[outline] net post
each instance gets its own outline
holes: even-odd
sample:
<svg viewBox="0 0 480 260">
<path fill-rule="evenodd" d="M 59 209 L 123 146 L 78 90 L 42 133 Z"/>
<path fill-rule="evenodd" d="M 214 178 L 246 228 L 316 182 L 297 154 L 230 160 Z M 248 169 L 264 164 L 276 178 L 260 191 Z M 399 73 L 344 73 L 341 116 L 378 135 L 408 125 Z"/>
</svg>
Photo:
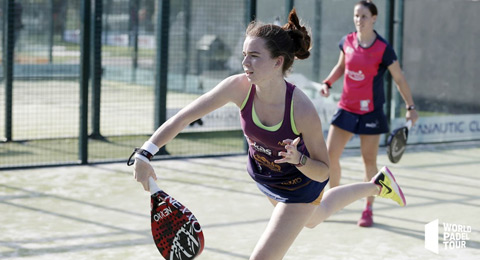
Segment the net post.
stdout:
<svg viewBox="0 0 480 260">
<path fill-rule="evenodd" d="M 386 29 L 385 34 L 388 42 L 393 46 L 394 34 L 394 28 L 395 6 L 395 0 L 387 0 L 385 9 L 387 14 L 386 17 L 386 23 L 385 27 Z M 392 87 L 393 87 L 391 74 L 387 71 L 385 75 L 384 81 L 385 85 L 384 87 L 386 91 L 385 96 L 386 113 L 387 121 L 388 125 L 391 126 L 391 121 L 392 111 L 391 107 L 392 103 Z M 385 145 L 387 141 L 388 135 L 387 134 L 384 140 Z"/>
<path fill-rule="evenodd" d="M 4 29 L 3 35 L 7 37 L 3 38 L 4 42 L 3 57 L 3 78 L 5 81 L 5 141 L 12 141 L 12 134 L 13 108 L 12 110 L 13 102 L 13 84 L 14 62 L 14 50 L 15 46 L 14 37 L 15 32 L 14 31 L 15 16 L 14 9 L 15 1 L 4 1 L 4 8 L 5 12 L 4 17 Z"/>
<path fill-rule="evenodd" d="M 158 10 L 157 14 L 156 35 L 156 42 L 157 46 L 156 50 L 155 71 L 156 71 L 155 78 L 155 108 L 154 129 L 156 129 L 166 121 L 167 108 L 166 99 L 168 84 L 168 73 L 169 55 L 168 57 L 169 49 L 169 33 L 170 27 L 169 23 L 170 13 L 170 0 L 157 0 L 157 6 Z M 167 154 L 165 146 L 163 146 L 157 154 Z"/>
<path fill-rule="evenodd" d="M 101 88 L 102 66 L 102 21 L 103 5 L 103 1 L 94 1 L 93 12 L 93 17 L 91 27 L 91 33 L 93 33 L 93 37 L 91 37 L 91 45 L 93 49 L 91 52 L 91 74 L 92 96 L 92 132 L 90 137 L 94 139 L 104 140 L 100 132 L 100 125 L 101 117 L 100 119 L 101 101 Z"/>
<path fill-rule="evenodd" d="M 79 133 L 79 159 L 81 164 L 88 164 L 88 95 L 90 64 L 90 32 L 91 10 L 91 0 L 82 0 L 81 12 L 83 15 L 83 19 L 81 19 L 81 55 L 80 78 L 80 105 L 79 112 L 80 116 Z"/>
</svg>

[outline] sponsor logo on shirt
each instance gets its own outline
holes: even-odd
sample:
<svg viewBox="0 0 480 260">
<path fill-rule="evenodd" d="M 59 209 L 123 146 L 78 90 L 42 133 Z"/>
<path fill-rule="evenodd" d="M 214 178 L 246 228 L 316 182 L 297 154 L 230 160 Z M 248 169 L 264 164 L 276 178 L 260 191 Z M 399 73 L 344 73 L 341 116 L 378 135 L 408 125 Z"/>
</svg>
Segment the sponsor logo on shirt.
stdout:
<svg viewBox="0 0 480 260">
<path fill-rule="evenodd" d="M 254 154 L 254 156 L 253 156 L 255 160 L 260 167 L 266 167 L 272 171 L 279 172 L 281 172 L 281 168 L 280 165 L 276 164 L 275 163 L 270 161 L 266 158 L 263 156 L 259 154 Z"/>
<path fill-rule="evenodd" d="M 355 81 L 361 81 L 365 79 L 365 76 L 361 70 L 358 71 L 358 72 L 347 70 L 346 71 L 346 72 L 349 78 Z"/>
<path fill-rule="evenodd" d="M 258 145 L 255 141 L 252 145 L 256 151 L 263 153 L 264 153 L 271 156 L 272 155 L 272 151 L 270 149 L 263 147 L 260 145 Z"/>
<path fill-rule="evenodd" d="M 258 152 L 264 153 L 270 156 L 272 155 L 272 151 L 269 149 L 262 146 L 258 144 L 252 140 L 247 136 L 245 136 L 249 145 L 253 147 L 253 149 L 257 151 Z"/>
<path fill-rule="evenodd" d="M 292 180 L 287 181 L 280 183 L 283 185 L 297 185 L 303 182 L 303 179 L 300 177 L 298 177 Z"/>
<path fill-rule="evenodd" d="M 360 100 L 360 110 L 363 111 L 369 111 L 369 106 L 370 100 Z"/>
<path fill-rule="evenodd" d="M 354 51 L 354 49 L 349 46 L 347 46 L 345 52 L 347 54 L 352 54 Z"/>
</svg>

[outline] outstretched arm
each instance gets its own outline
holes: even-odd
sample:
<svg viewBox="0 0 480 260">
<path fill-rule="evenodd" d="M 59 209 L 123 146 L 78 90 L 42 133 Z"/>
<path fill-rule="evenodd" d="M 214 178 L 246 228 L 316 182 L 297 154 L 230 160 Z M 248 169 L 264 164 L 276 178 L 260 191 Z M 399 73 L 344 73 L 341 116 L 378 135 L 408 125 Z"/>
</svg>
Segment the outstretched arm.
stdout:
<svg viewBox="0 0 480 260">
<path fill-rule="evenodd" d="M 217 109 L 230 102 L 234 103 L 240 107 L 241 103 L 247 94 L 249 85 L 248 81 L 244 75 L 234 75 L 222 81 L 214 88 L 210 91 L 204 94 L 182 109 L 175 115 L 169 119 L 159 127 L 144 145 L 142 148 L 149 148 L 153 155 L 159 148 L 164 146 L 176 136 L 187 126 L 192 122 Z M 148 179 L 150 176 L 156 179 L 155 173 L 152 167 L 146 158 L 141 155 L 136 155 L 136 159 L 134 165 L 134 176 L 136 180 L 142 184 L 145 190 L 149 190 Z"/>
</svg>

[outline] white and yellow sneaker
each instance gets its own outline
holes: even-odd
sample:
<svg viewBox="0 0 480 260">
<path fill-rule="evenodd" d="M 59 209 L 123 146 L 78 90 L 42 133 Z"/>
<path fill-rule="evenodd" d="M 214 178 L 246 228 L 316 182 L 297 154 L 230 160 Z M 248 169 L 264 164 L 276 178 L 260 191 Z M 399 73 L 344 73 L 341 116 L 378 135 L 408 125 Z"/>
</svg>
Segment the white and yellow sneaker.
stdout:
<svg viewBox="0 0 480 260">
<path fill-rule="evenodd" d="M 401 206 L 406 206 L 406 201 L 402 191 L 400 187 L 397 183 L 393 175 L 388 168 L 385 166 L 372 178 L 371 182 L 374 183 L 380 187 L 380 191 L 378 196 L 385 198 L 389 198 L 395 201 Z"/>
</svg>

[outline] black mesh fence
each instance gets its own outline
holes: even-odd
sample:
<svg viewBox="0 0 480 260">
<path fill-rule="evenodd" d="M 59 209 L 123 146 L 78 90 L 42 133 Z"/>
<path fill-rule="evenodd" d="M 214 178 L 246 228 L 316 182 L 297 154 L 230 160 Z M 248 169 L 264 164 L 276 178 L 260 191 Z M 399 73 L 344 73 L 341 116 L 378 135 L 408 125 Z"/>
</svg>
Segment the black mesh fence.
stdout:
<svg viewBox="0 0 480 260">
<path fill-rule="evenodd" d="M 163 120 L 158 110 L 164 110 L 164 121 L 197 97 L 210 89 L 224 77 L 237 72 L 241 69 L 239 55 L 234 59 L 230 58 L 234 52 L 241 54 L 241 42 L 248 19 L 247 14 L 248 1 L 167 1 L 145 0 L 107 0 L 90 2 L 90 40 L 82 35 L 85 4 L 83 0 L 2 1 L 2 28 L 14 27 L 15 47 L 8 49 L 4 41 L 10 37 L 4 29 L 2 51 L 12 53 L 13 76 L 4 78 L 5 58 L 2 63 L 1 109 L 2 117 L 0 128 L 2 138 L 0 167 L 8 167 L 83 163 L 80 140 L 82 122 L 88 124 L 87 161 L 94 162 L 126 159 L 134 147 L 141 145 Z M 199 156 L 244 153 L 244 145 L 238 119 L 238 109 L 227 106 L 221 110 L 206 116 L 185 129 L 176 140 L 167 145 L 164 156 Z M 80 110 L 83 100 L 81 96 L 81 78 L 88 80 L 88 115 L 81 114 Z M 81 74 L 81 65 L 87 60 L 82 54 L 82 44 L 89 43 L 89 59 L 88 73 Z M 167 75 L 165 97 L 160 97 L 158 93 L 165 83 L 158 80 L 159 71 Z M 159 44 L 159 39 L 165 38 L 158 27 L 159 22 L 168 27 L 168 42 Z M 158 65 L 159 52 L 168 52 L 167 67 Z M 12 112 L 5 111 L 7 98 Z M 13 18 L 15 23 L 6 23 L 7 16 Z M 162 16 L 169 16 L 165 21 L 160 20 Z"/>
<path fill-rule="evenodd" d="M 1 98 L 3 102 L 0 109 L 2 121 L 0 125 L 1 136 L 7 141 L 0 144 L 1 154 L 0 165 L 5 166 L 14 165 L 18 166 L 73 162 L 77 161 L 78 143 L 77 139 L 79 126 L 79 69 L 80 59 L 78 43 L 66 40 L 64 32 L 69 31 L 77 31 L 77 36 L 80 22 L 79 1 L 45 1 L 24 0 L 20 1 L 2 1 L 2 20 L 3 24 L 2 43 L 2 73 Z M 11 65 L 13 74 L 8 77 L 5 72 Z M 13 53 L 11 61 L 7 58 L 9 53 Z M 9 34 L 9 28 L 13 29 L 13 33 Z"/>
</svg>

